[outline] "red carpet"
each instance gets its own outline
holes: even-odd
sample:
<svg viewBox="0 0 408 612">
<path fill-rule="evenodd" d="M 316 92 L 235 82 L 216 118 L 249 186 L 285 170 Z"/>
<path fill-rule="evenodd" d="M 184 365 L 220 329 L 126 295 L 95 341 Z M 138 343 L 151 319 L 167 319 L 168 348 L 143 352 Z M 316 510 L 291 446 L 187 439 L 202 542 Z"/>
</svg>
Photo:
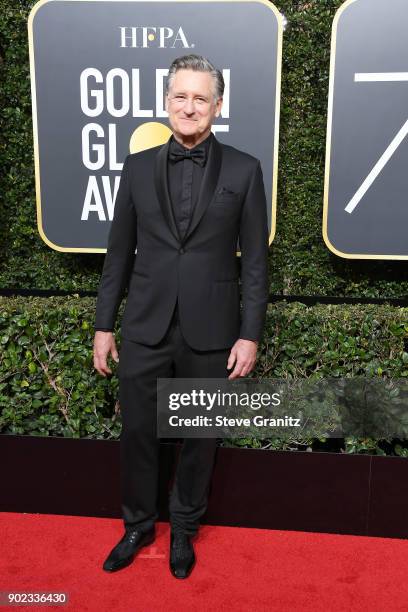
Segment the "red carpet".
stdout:
<svg viewBox="0 0 408 612">
<path fill-rule="evenodd" d="M 129 567 L 114 574 L 108 574 L 101 569 L 104 558 L 123 533 L 122 522 L 118 520 L 66 516 L 1 513 L 0 591 L 66 591 L 70 601 L 64 606 L 24 606 L 13 608 L 17 610 L 49 610 L 133 612 L 168 611 L 271 611 L 363 611 L 378 612 L 408 610 L 408 542 L 404 540 L 321 534 L 203 526 L 195 545 L 197 564 L 189 580 L 177 580 L 168 571 L 169 526 L 162 523 L 158 525 L 158 538 L 153 546 L 144 550 Z"/>
</svg>

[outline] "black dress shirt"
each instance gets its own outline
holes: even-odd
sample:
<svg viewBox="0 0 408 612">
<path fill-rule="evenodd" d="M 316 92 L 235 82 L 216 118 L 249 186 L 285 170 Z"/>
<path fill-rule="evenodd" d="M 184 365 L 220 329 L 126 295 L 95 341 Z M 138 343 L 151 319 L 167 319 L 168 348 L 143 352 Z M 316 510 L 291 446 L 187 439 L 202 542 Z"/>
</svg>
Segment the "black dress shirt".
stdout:
<svg viewBox="0 0 408 612">
<path fill-rule="evenodd" d="M 200 188 L 205 169 L 205 164 L 202 166 L 191 159 L 187 158 L 177 161 L 173 161 L 168 157 L 168 185 L 170 197 L 176 222 L 179 232 L 181 238 L 183 238 L 188 227 L 192 212 L 197 201 Z M 199 148 L 204 148 L 208 158 L 208 152 L 212 136 L 211 132 L 208 137 L 193 148 L 187 149 L 176 140 L 172 134 L 170 141 L 169 152 L 180 152 L 189 151 L 190 154 Z"/>
<path fill-rule="evenodd" d="M 185 158 L 177 161 L 173 161 L 168 157 L 168 187 L 174 215 L 178 230 L 181 238 L 183 238 L 188 227 L 194 207 L 197 202 L 206 163 L 202 166 L 191 159 Z M 213 136 L 211 132 L 206 139 L 191 149 L 187 149 L 176 140 L 173 134 L 170 138 L 169 151 L 184 153 L 182 152 L 186 151 L 193 152 L 195 149 L 204 147 L 206 152 L 206 158 L 208 158 L 209 147 Z M 100 328 L 95 327 L 95 331 L 113 331 L 112 329 Z"/>
</svg>

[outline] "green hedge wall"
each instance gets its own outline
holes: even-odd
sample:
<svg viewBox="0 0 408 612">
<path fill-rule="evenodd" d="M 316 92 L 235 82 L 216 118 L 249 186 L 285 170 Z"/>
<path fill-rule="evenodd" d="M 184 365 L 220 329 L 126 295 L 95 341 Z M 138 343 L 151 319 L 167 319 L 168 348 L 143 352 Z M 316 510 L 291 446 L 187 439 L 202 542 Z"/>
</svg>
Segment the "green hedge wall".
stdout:
<svg viewBox="0 0 408 612">
<path fill-rule="evenodd" d="M 0 433 L 115 439 L 120 433 L 120 407 L 117 401 L 118 380 L 115 374 L 116 364 L 112 364 L 114 375 L 109 379 L 102 377 L 93 370 L 92 348 L 95 299 L 72 296 L 47 298 L 0 298 Z M 308 307 L 301 303 L 281 303 L 269 306 L 263 344 L 260 348 L 256 376 L 263 378 L 351 377 L 356 376 L 399 378 L 408 376 L 408 308 L 367 305 L 363 306 L 323 305 Z M 405 443 L 367 439 L 345 439 L 343 447 L 347 452 L 406 453 Z M 290 440 L 225 440 L 223 444 L 281 449 L 306 448 L 312 450 L 323 443 L 308 439 L 294 438 Z"/>
<path fill-rule="evenodd" d="M 277 0 L 275 4 L 287 19 L 283 48 L 278 193 L 278 231 L 270 253 L 270 290 L 272 294 L 346 296 L 377 298 L 406 297 L 408 293 L 408 267 L 406 262 L 349 261 L 333 256 L 324 245 L 321 235 L 326 121 L 331 24 L 341 0 Z M 0 298 L 0 433 L 105 438 L 117 438 L 120 431 L 120 410 L 117 400 L 117 378 L 103 379 L 92 370 L 92 332 L 95 299 L 74 297 L 68 298 Z M 34 2 L 30 0 L 0 0 L 0 185 L 2 222 L 0 226 L 0 287 L 78 290 L 96 290 L 103 263 L 103 255 L 58 253 L 46 246 L 39 237 L 36 225 L 31 107 L 27 31 L 27 19 Z M 408 309 L 385 306 L 312 306 L 283 302 L 270 307 L 256 375 L 263 377 L 360 376 L 398 377 L 407 375 Z M 399 440 L 345 439 L 339 446 L 344 451 L 408 455 L 408 444 Z M 259 440 L 227 441 L 223 443 L 270 448 L 328 449 L 334 441 L 299 439 L 289 440 Z"/>
<path fill-rule="evenodd" d="M 405 297 L 408 292 L 408 267 L 405 262 L 371 262 L 345 260 L 332 255 L 324 245 L 321 235 L 325 140 L 331 25 L 336 10 L 343 3 L 339 0 L 313 0 L 307 1 L 277 0 L 275 4 L 286 17 L 288 24 L 284 34 L 280 133 L 277 234 L 271 250 L 271 293 L 286 295 L 312 295 L 390 297 Z M 52 250 L 40 240 L 36 226 L 31 108 L 27 32 L 27 17 L 34 2 L 26 0 L 0 0 L 0 25 L 1 133 L 0 154 L 1 178 L 0 191 L 2 195 L 0 235 L 0 287 L 11 287 L 80 290 L 96 290 L 104 255 L 59 253 Z"/>
</svg>

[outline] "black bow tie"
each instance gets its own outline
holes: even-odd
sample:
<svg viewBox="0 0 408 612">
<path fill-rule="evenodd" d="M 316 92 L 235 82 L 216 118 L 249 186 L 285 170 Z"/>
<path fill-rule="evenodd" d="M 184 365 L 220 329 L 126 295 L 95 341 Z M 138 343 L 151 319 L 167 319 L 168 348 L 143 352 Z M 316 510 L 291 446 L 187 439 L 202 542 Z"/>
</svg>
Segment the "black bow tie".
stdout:
<svg viewBox="0 0 408 612">
<path fill-rule="evenodd" d="M 202 167 L 205 165 L 207 157 L 207 152 L 205 146 L 197 147 L 192 150 L 185 150 L 177 143 L 176 142 L 174 146 L 170 147 L 169 156 L 170 160 L 177 162 L 184 159 L 192 159 L 192 161 L 198 164 Z"/>
</svg>

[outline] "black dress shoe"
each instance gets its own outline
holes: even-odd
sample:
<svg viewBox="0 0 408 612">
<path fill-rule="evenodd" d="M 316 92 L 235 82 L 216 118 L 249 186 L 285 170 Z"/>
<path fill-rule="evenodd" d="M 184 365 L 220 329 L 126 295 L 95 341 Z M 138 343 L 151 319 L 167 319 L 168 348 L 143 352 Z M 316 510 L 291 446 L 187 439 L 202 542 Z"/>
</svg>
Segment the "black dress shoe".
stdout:
<svg viewBox="0 0 408 612">
<path fill-rule="evenodd" d="M 103 570 L 110 572 L 116 571 L 129 565 L 133 560 L 136 554 L 141 548 L 152 544 L 155 538 L 155 529 L 153 528 L 147 532 L 143 532 L 136 528 L 137 529 L 127 529 L 123 537 L 112 550 L 103 565 Z"/>
<path fill-rule="evenodd" d="M 170 565 L 171 573 L 177 578 L 186 578 L 190 575 L 195 563 L 195 555 L 193 546 L 191 542 L 190 536 L 183 533 L 175 532 L 171 532 L 170 555 Z"/>
</svg>

